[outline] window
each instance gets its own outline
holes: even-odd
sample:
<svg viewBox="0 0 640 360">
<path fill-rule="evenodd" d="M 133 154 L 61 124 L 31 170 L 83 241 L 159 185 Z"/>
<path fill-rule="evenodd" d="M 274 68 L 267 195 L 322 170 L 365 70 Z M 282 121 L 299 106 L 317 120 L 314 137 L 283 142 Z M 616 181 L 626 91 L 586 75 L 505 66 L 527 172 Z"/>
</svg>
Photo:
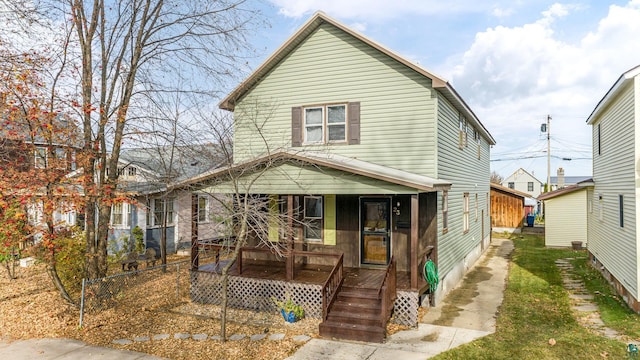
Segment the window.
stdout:
<svg viewBox="0 0 640 360">
<path fill-rule="evenodd" d="M 147 204 L 148 211 L 147 212 L 147 226 L 162 226 L 164 223 L 164 215 L 166 212 L 167 220 L 167 225 L 172 225 L 174 221 L 173 199 L 166 199 L 166 210 L 165 207 L 165 199 L 150 199 Z"/>
<path fill-rule="evenodd" d="M 199 223 L 203 223 L 208 221 L 208 211 L 209 211 L 208 207 L 209 199 L 205 196 L 198 196 L 197 211 L 198 221 Z"/>
<path fill-rule="evenodd" d="M 469 229 L 469 193 L 464 193 L 463 196 L 463 231 L 468 233 Z"/>
<path fill-rule="evenodd" d="M 125 203 L 117 203 L 112 206 L 111 226 L 130 226 L 129 204 Z"/>
<path fill-rule="evenodd" d="M 43 147 L 37 147 L 35 148 L 34 157 L 34 166 L 37 168 L 46 168 L 47 164 L 47 159 L 48 153 L 47 148 Z"/>
<path fill-rule="evenodd" d="M 304 239 L 307 240 L 317 241 L 322 240 L 322 222 L 323 216 L 322 208 L 323 210 L 322 197 L 320 196 L 304 196 L 304 203 L 303 219 L 304 227 Z"/>
<path fill-rule="evenodd" d="M 310 144 L 313 143 L 346 142 L 346 127 L 347 123 L 346 114 L 346 105 L 340 104 L 338 105 L 330 105 L 314 107 L 309 107 L 304 109 L 304 143 Z"/>
<path fill-rule="evenodd" d="M 443 229 L 443 233 L 446 233 L 448 230 L 448 191 L 444 190 L 442 196 L 442 209 Z"/>
<path fill-rule="evenodd" d="M 56 148 L 54 153 L 55 155 L 56 160 L 55 167 L 58 169 L 63 169 L 63 170 L 67 168 L 67 163 L 66 152 L 64 148 Z"/>
<path fill-rule="evenodd" d="M 468 125 L 467 121 L 461 113 L 459 116 L 459 148 L 461 149 L 467 146 L 467 131 Z"/>
<path fill-rule="evenodd" d="M 513 189 L 515 188 L 515 186 L 514 182 L 508 182 L 508 188 Z"/>
<path fill-rule="evenodd" d="M 136 176 L 137 170 L 137 168 L 132 166 L 130 166 L 125 169 L 127 170 L 126 172 L 127 176 L 133 177 Z"/>
<path fill-rule="evenodd" d="M 528 182 L 527 185 L 527 191 L 533 191 L 534 189 L 534 183 L 532 182 Z"/>
<path fill-rule="evenodd" d="M 117 203 L 112 206 L 112 219 L 111 223 L 115 226 L 119 226 L 123 225 L 123 204 L 121 203 Z"/>
<path fill-rule="evenodd" d="M 624 198 L 622 194 L 620 194 L 619 197 L 619 225 L 620 227 L 624 227 Z"/>
</svg>

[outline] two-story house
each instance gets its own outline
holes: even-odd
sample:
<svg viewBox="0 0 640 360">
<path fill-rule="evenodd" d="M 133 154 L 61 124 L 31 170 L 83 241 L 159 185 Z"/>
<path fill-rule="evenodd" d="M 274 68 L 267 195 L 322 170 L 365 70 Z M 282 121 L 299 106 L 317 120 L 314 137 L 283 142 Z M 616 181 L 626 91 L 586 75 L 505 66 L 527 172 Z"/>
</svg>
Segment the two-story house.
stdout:
<svg viewBox="0 0 640 360">
<path fill-rule="evenodd" d="M 245 292 L 254 283 L 235 286 L 230 304 L 259 307 L 258 294 L 281 296 L 284 290 L 304 305 L 307 316 L 323 316 L 320 335 L 381 342 L 388 317 L 375 325 L 349 322 L 361 314 L 369 298 L 378 296 L 385 289 L 397 290 L 394 319 L 416 326 L 419 302 L 427 295 L 437 302 L 454 287 L 490 242 L 489 188 L 489 151 L 495 141 L 470 108 L 447 81 L 322 13 L 316 13 L 250 76 L 220 102 L 220 108 L 234 113 L 234 165 L 189 180 L 193 183 L 216 183 L 206 190 L 212 193 L 232 193 L 238 189 L 269 198 L 294 219 L 278 231 L 269 231 L 269 236 L 291 244 L 290 256 L 305 258 L 303 264 L 286 260 L 287 275 L 302 266 L 336 265 L 335 257 L 322 254 L 342 254 L 340 266 L 344 266 L 344 276 L 326 298 L 327 274 L 315 285 L 294 277 L 260 283 L 260 291 Z M 216 301 L 202 298 L 213 291 L 204 266 L 192 276 L 195 301 Z M 439 283 L 430 285 L 423 277 L 425 266 L 430 259 L 438 266 Z M 278 271 L 275 265 L 266 270 L 274 280 Z M 246 281 L 247 273 L 243 272 L 234 285 Z M 381 304 L 373 302 L 369 310 L 380 309 Z M 227 179 L 231 172 L 236 176 L 233 181 Z M 392 275 L 393 283 L 385 282 Z M 277 287 L 280 292 L 268 292 Z"/>
<path fill-rule="evenodd" d="M 502 181 L 501 185 L 510 189 L 516 190 L 523 193 L 529 194 L 530 197 L 536 199 L 544 190 L 544 184 L 533 175 L 527 171 L 522 168 L 519 168 L 513 173 L 507 177 Z"/>
<path fill-rule="evenodd" d="M 622 74 L 596 106 L 587 120 L 587 124 L 592 126 L 593 180 L 594 186 L 587 189 L 587 238 L 589 255 L 596 268 L 601 269 L 625 300 L 636 312 L 640 312 L 640 234 L 637 227 L 640 204 L 640 189 L 638 180 L 640 176 L 640 142 L 638 138 L 640 131 L 640 65 Z"/>
</svg>

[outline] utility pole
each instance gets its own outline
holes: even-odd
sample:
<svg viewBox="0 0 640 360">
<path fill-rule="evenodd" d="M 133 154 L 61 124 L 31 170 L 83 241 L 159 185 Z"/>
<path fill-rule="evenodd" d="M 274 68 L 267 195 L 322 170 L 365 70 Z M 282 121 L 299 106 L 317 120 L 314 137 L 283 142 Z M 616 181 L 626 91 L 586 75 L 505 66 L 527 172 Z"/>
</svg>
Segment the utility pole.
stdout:
<svg viewBox="0 0 640 360">
<path fill-rule="evenodd" d="M 550 126 L 551 116 L 547 115 L 546 131 L 547 135 L 547 191 L 551 191 L 550 174 L 551 169 L 550 162 L 551 157 L 550 150 Z"/>
</svg>

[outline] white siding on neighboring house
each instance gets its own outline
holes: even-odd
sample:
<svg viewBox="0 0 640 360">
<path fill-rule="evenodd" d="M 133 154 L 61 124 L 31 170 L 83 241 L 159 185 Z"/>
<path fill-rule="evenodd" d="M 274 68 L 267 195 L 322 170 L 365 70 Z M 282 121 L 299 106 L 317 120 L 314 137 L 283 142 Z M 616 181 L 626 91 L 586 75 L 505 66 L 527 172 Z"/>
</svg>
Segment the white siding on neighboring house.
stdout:
<svg viewBox="0 0 640 360">
<path fill-rule="evenodd" d="M 521 168 L 517 170 L 502 181 L 501 185 L 521 192 L 529 194 L 531 197 L 536 198 L 541 194 L 544 189 L 544 183 L 539 180 L 532 174 Z"/>
<path fill-rule="evenodd" d="M 585 247 L 587 240 L 587 189 L 585 188 L 545 200 L 545 245 L 551 247 L 570 247 L 573 241 L 581 241 Z"/>
<path fill-rule="evenodd" d="M 593 212 L 590 216 L 593 230 L 589 234 L 589 250 L 625 287 L 637 300 L 639 296 L 638 287 L 638 237 L 636 231 L 638 201 L 636 197 L 638 173 L 640 169 L 637 162 L 640 158 L 636 139 L 640 122 L 634 110 L 634 87 L 638 87 L 637 79 L 622 90 L 611 105 L 592 123 L 594 176 Z M 619 194 L 624 196 L 624 227 L 620 227 Z"/>
</svg>

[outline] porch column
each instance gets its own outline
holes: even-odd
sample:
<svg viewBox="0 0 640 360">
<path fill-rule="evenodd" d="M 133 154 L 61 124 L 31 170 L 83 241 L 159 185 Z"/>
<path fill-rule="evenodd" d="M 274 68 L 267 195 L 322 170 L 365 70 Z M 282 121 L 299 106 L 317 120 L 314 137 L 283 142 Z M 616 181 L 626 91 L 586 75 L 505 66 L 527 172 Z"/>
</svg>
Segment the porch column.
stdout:
<svg viewBox="0 0 640 360">
<path fill-rule="evenodd" d="M 411 197 L 411 224 L 410 247 L 410 285 L 412 289 L 417 289 L 418 285 L 418 278 L 419 274 L 418 267 L 418 248 L 419 226 L 419 201 L 418 194 L 412 194 Z"/>
<path fill-rule="evenodd" d="M 286 279 L 289 281 L 294 279 L 294 273 L 295 259 L 293 255 L 294 246 L 293 229 L 293 216 L 294 210 L 293 195 L 287 195 L 287 225 L 285 233 L 285 237 L 287 242 L 287 247 L 290 255 L 286 257 Z"/>
<path fill-rule="evenodd" d="M 198 238 L 198 219 L 197 215 L 198 199 L 198 194 L 192 194 L 191 199 L 191 256 L 191 267 L 192 271 L 197 271 L 199 267 L 199 261 Z"/>
</svg>

